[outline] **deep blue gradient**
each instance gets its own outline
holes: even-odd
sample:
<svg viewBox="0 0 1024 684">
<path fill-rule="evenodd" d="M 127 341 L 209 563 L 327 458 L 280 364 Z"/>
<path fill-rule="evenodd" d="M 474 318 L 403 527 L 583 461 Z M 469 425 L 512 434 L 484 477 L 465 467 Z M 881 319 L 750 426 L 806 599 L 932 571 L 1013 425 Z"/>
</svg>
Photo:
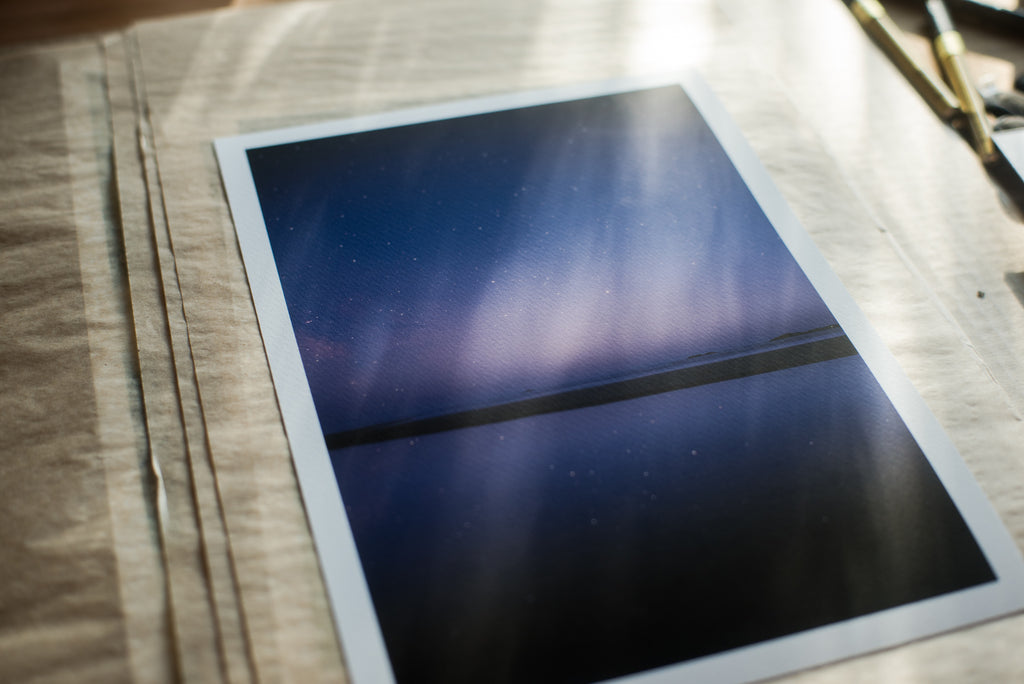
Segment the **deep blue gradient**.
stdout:
<svg viewBox="0 0 1024 684">
<path fill-rule="evenodd" d="M 640 671 L 842 620 L 994 579 L 971 536 L 929 466 L 859 356 L 666 394 L 510 422 L 346 449 L 331 456 L 399 682 L 584 682 Z"/>
<path fill-rule="evenodd" d="M 783 245 L 712 134 L 679 87 L 674 87 L 422 124 L 250 151 L 250 160 L 290 314 L 325 433 L 495 403 L 625 375 L 699 354 L 752 346 L 782 334 L 824 326 L 835 322 Z"/>
<path fill-rule="evenodd" d="M 591 681 L 691 659 L 990 581 L 993 574 L 930 465 L 860 357 L 853 355 L 637 398 L 335 450 L 331 458 L 392 662 L 400 682 Z M 787 250 L 684 91 L 674 86 L 251 150 L 249 158 L 296 338 L 324 434 L 512 402 L 782 345 L 796 333 L 839 337 L 833 317 Z"/>
</svg>

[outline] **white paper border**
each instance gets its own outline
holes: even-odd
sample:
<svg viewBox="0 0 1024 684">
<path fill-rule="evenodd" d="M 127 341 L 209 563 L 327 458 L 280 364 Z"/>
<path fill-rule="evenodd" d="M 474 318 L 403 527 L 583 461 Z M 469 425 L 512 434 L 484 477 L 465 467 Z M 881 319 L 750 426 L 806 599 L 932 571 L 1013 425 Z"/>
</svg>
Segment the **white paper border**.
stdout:
<svg viewBox="0 0 1024 684">
<path fill-rule="evenodd" d="M 998 577 L 995 582 L 752 645 L 616 679 L 617 683 L 660 684 L 686 679 L 745 682 L 812 667 L 962 627 L 1024 608 L 1024 562 L 1018 549 L 948 437 L 802 227 L 739 130 L 706 83 L 693 73 L 674 78 L 627 79 L 487 97 L 218 139 L 215 146 L 279 402 L 331 606 L 352 680 L 357 684 L 395 681 L 319 424 L 288 314 L 246 153 L 248 149 L 672 84 L 681 84 L 708 124 L 778 233 L 875 376 L 923 450 Z"/>
</svg>

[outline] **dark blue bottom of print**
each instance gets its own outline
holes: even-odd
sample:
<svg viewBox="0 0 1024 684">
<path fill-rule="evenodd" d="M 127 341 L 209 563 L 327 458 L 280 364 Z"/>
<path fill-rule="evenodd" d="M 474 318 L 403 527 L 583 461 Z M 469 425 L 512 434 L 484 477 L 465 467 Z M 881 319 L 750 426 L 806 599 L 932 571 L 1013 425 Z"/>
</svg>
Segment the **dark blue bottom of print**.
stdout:
<svg viewBox="0 0 1024 684">
<path fill-rule="evenodd" d="M 335 450 L 331 456 L 398 682 L 579 682 L 599 680 L 678 662 L 836 622 L 993 580 L 992 571 L 921 451 L 858 355 L 791 369 L 620 402 L 422 436 Z"/>
</svg>

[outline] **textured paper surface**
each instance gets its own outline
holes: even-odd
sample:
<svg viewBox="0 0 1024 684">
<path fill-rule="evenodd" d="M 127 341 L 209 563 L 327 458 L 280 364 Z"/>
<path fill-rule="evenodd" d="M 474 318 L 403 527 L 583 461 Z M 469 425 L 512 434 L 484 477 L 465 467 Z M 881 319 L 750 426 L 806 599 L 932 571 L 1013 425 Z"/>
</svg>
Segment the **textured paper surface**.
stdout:
<svg viewBox="0 0 1024 684">
<path fill-rule="evenodd" d="M 965 142 L 940 124 L 865 36 L 840 3 L 788 0 L 784 6 L 723 2 L 535 0 L 488 4 L 465 0 L 340 0 L 336 3 L 299 3 L 146 23 L 129 32 L 139 51 L 124 58 L 142 87 L 135 116 L 128 116 L 125 83 L 107 74 L 94 44 L 0 54 L 4 181 L 0 186 L 0 321 L 6 334 L 0 345 L 2 457 L 0 484 L 0 680 L 168 681 L 191 669 L 234 681 L 340 680 L 343 670 L 211 144 L 214 137 L 478 95 L 676 69 L 696 63 L 751 143 L 797 214 L 952 438 L 1019 544 L 1024 545 L 1024 389 L 1024 230 L 1009 218 Z M 901 678 L 946 682 L 1024 679 L 1024 619 L 1018 616 L 798 675 L 797 680 L 832 682 Z M 179 510 L 194 517 L 184 555 L 194 590 L 187 602 L 164 575 L 149 445 L 177 478 Z M 120 211 L 127 224 L 149 226 L 152 243 L 136 232 L 128 266 L 134 292 L 119 273 L 119 260 L 97 228 Z M 115 105 L 116 183 L 109 178 L 110 145 L 82 115 L 100 116 L 105 87 Z M 146 412 L 122 351 L 138 348 Z M 111 212 L 97 186 L 122 191 L 118 210 Z M 137 125 L 149 123 L 152 148 L 143 155 Z M 171 627 L 188 639 L 176 647 Z M 202 614 L 196 628 L 182 617 Z M 69 60 L 86 70 L 61 70 Z M 122 311 L 130 297 L 134 321 Z"/>
<path fill-rule="evenodd" d="M 0 58 L 0 78 L 4 95 L 0 140 L 3 159 L 0 280 L 2 308 L 0 431 L 4 436 L 0 481 L 0 534 L 4 551 L 0 574 L 0 681 L 166 681 L 171 668 L 167 658 L 162 575 L 146 475 L 144 438 L 117 244 L 117 226 L 110 207 L 109 125 L 102 86 L 102 59 L 96 44 L 84 43 L 56 49 L 29 50 Z"/>
<path fill-rule="evenodd" d="M 147 144 L 144 121 L 136 95 L 131 46 L 119 37 L 110 37 L 105 43 L 110 102 L 124 250 L 138 352 L 140 380 L 143 388 L 151 458 L 159 477 L 161 504 L 158 510 L 172 608 L 171 612 L 178 669 L 186 680 L 216 681 L 224 675 L 228 681 L 246 681 L 250 676 L 244 645 L 244 637 L 215 488 L 211 481 L 199 407 L 192 376 L 178 293 L 172 278 L 164 287 L 161 281 L 162 265 L 173 274 L 166 234 L 155 164 Z M 185 363 L 180 382 L 173 350 L 180 350 Z"/>
<path fill-rule="evenodd" d="M 108 103 L 102 91 L 104 64 L 97 45 L 88 59 L 83 56 L 61 62 L 61 80 L 65 123 L 72 167 L 71 188 L 82 278 L 102 459 L 106 464 L 108 499 L 121 600 L 129 646 L 129 662 L 133 681 L 166 681 L 169 668 L 166 623 L 167 600 L 158 552 L 159 546 L 151 474 L 143 437 L 145 432 L 140 401 L 142 391 L 136 371 L 136 357 L 129 324 L 133 312 L 125 295 L 125 275 L 118 210 L 110 191 L 115 171 L 111 155 L 111 118 Z"/>
</svg>

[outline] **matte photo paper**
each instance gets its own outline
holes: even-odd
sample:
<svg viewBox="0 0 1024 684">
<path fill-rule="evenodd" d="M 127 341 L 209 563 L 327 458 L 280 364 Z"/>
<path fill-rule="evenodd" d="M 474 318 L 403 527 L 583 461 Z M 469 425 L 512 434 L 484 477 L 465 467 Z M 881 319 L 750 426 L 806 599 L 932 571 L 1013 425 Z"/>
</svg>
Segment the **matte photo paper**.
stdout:
<svg viewBox="0 0 1024 684">
<path fill-rule="evenodd" d="M 216 147 L 288 435 L 344 652 L 358 682 L 657 682 L 689 677 L 748 682 L 952 629 L 1018 609 L 1024 597 L 1020 554 L 953 447 L 807 236 L 706 84 L 691 76 L 681 83 L 613 83 L 495 97 L 219 140 Z"/>
</svg>

